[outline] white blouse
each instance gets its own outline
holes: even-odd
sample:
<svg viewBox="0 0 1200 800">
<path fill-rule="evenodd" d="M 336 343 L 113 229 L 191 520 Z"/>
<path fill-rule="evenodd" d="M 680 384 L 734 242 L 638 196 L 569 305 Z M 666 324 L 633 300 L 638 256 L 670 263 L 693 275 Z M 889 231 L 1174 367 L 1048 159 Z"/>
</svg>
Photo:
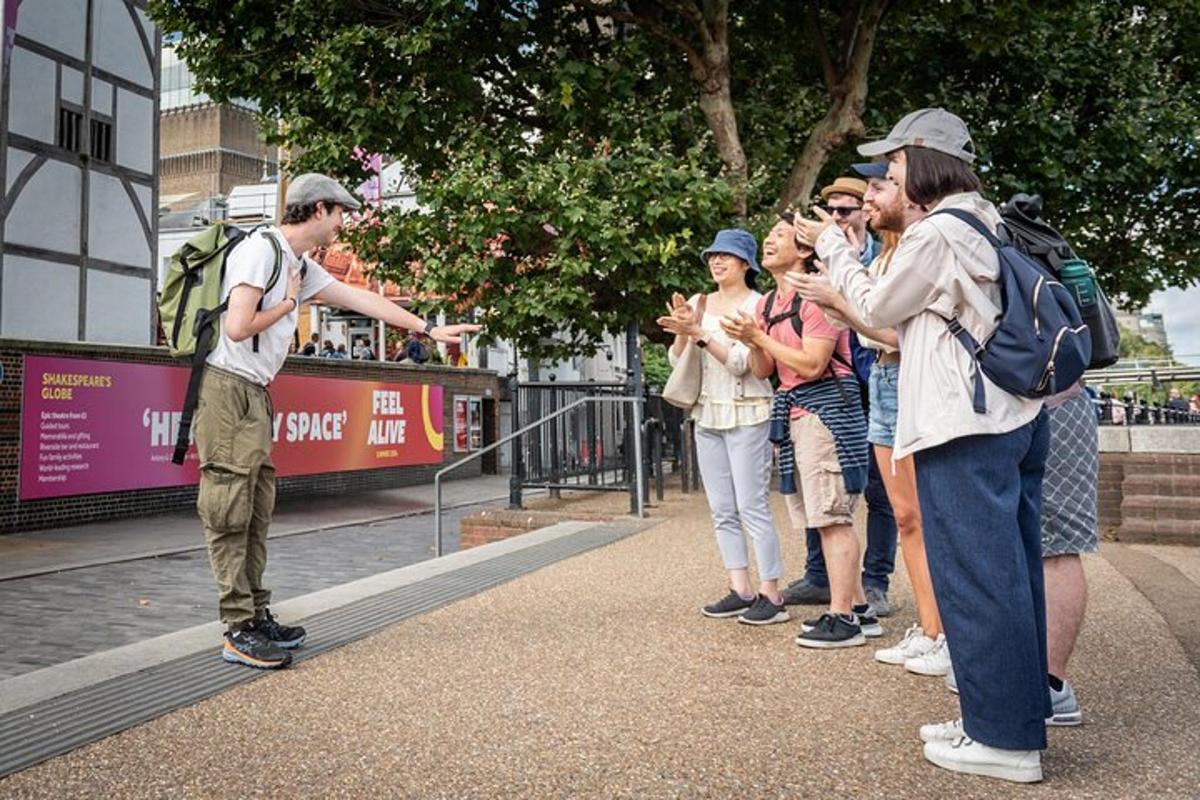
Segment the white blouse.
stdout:
<svg viewBox="0 0 1200 800">
<path fill-rule="evenodd" d="M 728 337 L 720 327 L 721 315 L 706 311 L 700 324 L 707 341 L 721 343 L 729 349 L 727 361 L 723 364 L 707 351 L 702 352 L 702 380 L 700 397 L 690 416 L 701 427 L 712 430 L 727 430 L 739 427 L 760 424 L 769 420 L 773 390 L 768 380 L 755 378 L 750 369 L 749 346 Z M 755 316 L 761 295 L 753 290 L 738 308 L 749 315 Z M 698 304 L 699 294 L 688 300 L 694 310 Z M 670 361 L 673 367 L 678 359 L 669 349 Z"/>
</svg>

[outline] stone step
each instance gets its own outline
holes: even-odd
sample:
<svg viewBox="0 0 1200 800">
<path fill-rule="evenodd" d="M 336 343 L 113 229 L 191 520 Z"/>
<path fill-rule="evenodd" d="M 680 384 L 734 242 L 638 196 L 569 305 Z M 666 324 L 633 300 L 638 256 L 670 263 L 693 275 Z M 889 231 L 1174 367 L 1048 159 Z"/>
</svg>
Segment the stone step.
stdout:
<svg viewBox="0 0 1200 800">
<path fill-rule="evenodd" d="M 1136 517 L 1132 518 L 1127 517 L 1123 521 L 1117 535 L 1118 540 L 1124 543 L 1152 543 L 1200 546 L 1200 518 L 1187 520 L 1149 519 Z"/>
<path fill-rule="evenodd" d="M 1134 494 L 1126 493 L 1121 503 L 1120 508 L 1123 518 L 1134 518 L 1150 520 L 1200 520 L 1200 494 L 1182 494 L 1171 496 L 1152 494 Z"/>
<path fill-rule="evenodd" d="M 1200 496 L 1200 475 L 1178 474 L 1161 474 L 1141 473 L 1127 468 L 1122 486 L 1122 493 L 1126 496 L 1136 495 L 1153 496 Z"/>
<path fill-rule="evenodd" d="M 1128 453 L 1120 455 L 1125 476 L 1141 474 L 1187 476 L 1200 476 L 1200 459 L 1195 454 L 1163 453 Z"/>
</svg>

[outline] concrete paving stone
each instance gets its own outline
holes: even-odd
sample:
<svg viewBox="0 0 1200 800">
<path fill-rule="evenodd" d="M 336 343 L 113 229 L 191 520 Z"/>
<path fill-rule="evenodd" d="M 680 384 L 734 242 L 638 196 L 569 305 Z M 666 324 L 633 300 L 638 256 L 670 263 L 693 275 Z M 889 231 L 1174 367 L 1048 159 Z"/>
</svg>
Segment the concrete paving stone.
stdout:
<svg viewBox="0 0 1200 800">
<path fill-rule="evenodd" d="M 376 635 L 1 780 L 0 796 L 16 798 L 266 797 L 557 798 L 980 798 L 1197 798 L 1200 790 L 1200 678 L 1156 611 L 1111 564 L 1099 557 L 1084 558 L 1092 599 L 1070 674 L 1084 708 L 1085 726 L 1051 731 L 1043 785 L 1024 786 L 948 773 L 923 761 L 917 726 L 958 716 L 957 703 L 939 681 L 873 662 L 870 647 L 834 652 L 805 651 L 793 645 L 797 623 L 758 628 L 702 618 L 697 609 L 726 589 L 701 498 L 677 502 L 660 526 L 397 625 Z M 888 644 L 912 621 L 912 597 L 899 565 L 894 590 L 902 609 L 886 622 Z M 783 555 L 794 571 L 802 562 L 801 536 L 785 534 Z M 234 764 L 256 764 L 250 781 Z"/>
<path fill-rule="evenodd" d="M 207 556 L 203 551 L 164 558 L 149 558 L 0 581 L 0 642 L 0 680 L 40 668 L 210 621 L 217 618 L 217 596 Z M 265 581 L 277 602 L 433 557 L 433 518 L 428 514 L 271 539 Z M 457 550 L 458 522 L 479 508 L 467 507 L 448 511 L 445 518 L 446 552 Z M 143 597 L 150 605 L 138 605 Z"/>
</svg>

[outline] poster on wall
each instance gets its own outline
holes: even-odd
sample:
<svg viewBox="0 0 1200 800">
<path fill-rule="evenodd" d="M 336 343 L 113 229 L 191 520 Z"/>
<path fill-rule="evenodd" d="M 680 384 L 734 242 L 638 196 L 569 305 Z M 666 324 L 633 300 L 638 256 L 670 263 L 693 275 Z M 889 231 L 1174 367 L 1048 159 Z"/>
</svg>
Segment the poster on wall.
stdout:
<svg viewBox="0 0 1200 800">
<path fill-rule="evenodd" d="M 454 452 L 460 453 L 469 452 L 469 398 L 462 396 L 454 396 L 453 401 L 454 433 Z"/>
<path fill-rule="evenodd" d="M 54 357 L 26 356 L 22 399 L 19 496 L 22 500 L 191 484 L 198 482 L 198 458 L 193 444 L 182 467 L 171 462 L 189 370 L 181 367 Z M 439 386 L 281 375 L 269 387 L 275 418 L 273 460 L 280 476 L 441 463 L 443 448 L 443 389 Z"/>
<path fill-rule="evenodd" d="M 454 436 L 454 451 L 463 453 L 478 450 L 483 446 L 482 398 L 475 396 L 453 396 Z"/>
</svg>

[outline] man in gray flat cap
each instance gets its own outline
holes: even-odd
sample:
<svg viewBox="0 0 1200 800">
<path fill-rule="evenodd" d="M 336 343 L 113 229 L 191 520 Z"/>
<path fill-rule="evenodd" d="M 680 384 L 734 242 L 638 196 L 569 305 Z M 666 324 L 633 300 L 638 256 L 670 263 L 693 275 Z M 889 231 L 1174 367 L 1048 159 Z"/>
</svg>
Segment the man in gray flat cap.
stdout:
<svg viewBox="0 0 1200 800">
<path fill-rule="evenodd" d="M 281 624 L 269 613 L 270 592 L 261 584 L 267 560 L 267 533 L 275 501 L 275 468 L 272 462 L 273 417 L 267 387 L 283 365 L 297 325 L 301 298 L 353 310 L 405 330 L 420 331 L 436 341 L 457 342 L 462 333 L 478 331 L 479 325 L 434 326 L 379 295 L 338 282 L 304 253 L 333 242 L 342 228 L 344 212 L 360 209 L 360 202 L 329 176 L 310 173 L 296 177 L 289 186 L 280 226 L 260 228 L 242 240 L 228 256 L 220 295 L 228 305 L 216 346 L 208 357 L 193 427 L 200 463 L 200 486 L 197 504 L 218 589 L 220 617 L 227 629 L 222 654 L 224 660 L 262 669 L 282 668 L 291 662 L 290 650 L 304 642 L 305 629 Z"/>
</svg>

